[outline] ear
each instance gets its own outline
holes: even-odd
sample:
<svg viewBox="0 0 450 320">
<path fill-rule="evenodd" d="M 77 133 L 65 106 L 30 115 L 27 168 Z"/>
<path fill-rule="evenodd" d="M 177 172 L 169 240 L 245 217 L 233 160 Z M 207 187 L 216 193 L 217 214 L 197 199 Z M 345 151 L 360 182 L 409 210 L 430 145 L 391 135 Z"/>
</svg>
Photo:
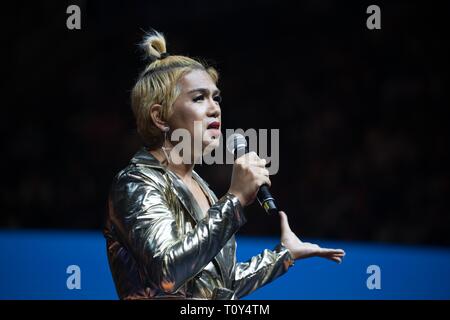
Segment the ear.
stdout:
<svg viewBox="0 0 450 320">
<path fill-rule="evenodd" d="M 162 120 L 161 117 L 162 109 L 162 105 L 158 104 L 154 104 L 150 107 L 149 112 L 150 112 L 150 116 L 154 124 L 162 131 L 167 127 L 167 125 L 166 121 Z"/>
</svg>

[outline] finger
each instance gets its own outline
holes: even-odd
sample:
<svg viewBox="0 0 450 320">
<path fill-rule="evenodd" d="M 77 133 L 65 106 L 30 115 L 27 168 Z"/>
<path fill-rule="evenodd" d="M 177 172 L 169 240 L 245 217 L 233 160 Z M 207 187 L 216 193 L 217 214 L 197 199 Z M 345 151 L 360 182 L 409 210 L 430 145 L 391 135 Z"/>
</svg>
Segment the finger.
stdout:
<svg viewBox="0 0 450 320">
<path fill-rule="evenodd" d="M 344 258 L 343 256 L 335 255 L 331 256 L 335 259 L 339 259 L 340 262 L 342 262 Z"/>
<path fill-rule="evenodd" d="M 265 168 L 267 162 L 265 159 L 259 158 L 259 157 L 255 152 L 251 152 L 247 154 L 245 160 L 249 165 L 261 168 Z"/>
<path fill-rule="evenodd" d="M 340 263 L 342 262 L 342 258 L 337 256 L 331 255 L 323 255 L 325 256 L 321 256 L 321 257 L 335 262 Z"/>
<path fill-rule="evenodd" d="M 265 159 L 259 159 L 259 161 L 257 163 L 258 166 L 264 168 L 265 168 L 266 164 L 267 163 Z"/>
<path fill-rule="evenodd" d="M 335 255 L 331 252 L 325 249 L 319 249 L 318 253 L 317 255 L 321 257 L 328 257 L 333 256 Z"/>
<path fill-rule="evenodd" d="M 258 157 L 255 152 L 252 151 L 238 158 L 236 161 L 242 164 L 244 164 L 250 166 L 255 165 L 256 161 L 258 161 Z"/>
<path fill-rule="evenodd" d="M 268 177 L 269 175 L 269 170 L 265 169 L 267 168 L 261 167 L 257 167 L 252 170 L 256 173 L 255 174 L 265 177 Z"/>
<path fill-rule="evenodd" d="M 334 249 L 330 248 L 327 250 L 330 250 L 339 254 L 341 254 L 345 255 L 345 251 L 342 249 Z"/>
<path fill-rule="evenodd" d="M 266 184 L 270 187 L 271 186 L 271 182 L 269 178 L 269 177 L 264 176 L 260 176 L 257 183 L 258 186 L 262 186 L 262 185 Z"/>
<path fill-rule="evenodd" d="M 264 176 L 269 177 L 270 173 L 269 175 L 269 170 L 265 168 L 260 168 L 260 174 L 262 174 Z"/>
<path fill-rule="evenodd" d="M 329 257 L 328 259 L 335 262 L 339 264 L 343 262 L 342 261 L 341 258 L 337 257 Z"/>
<path fill-rule="evenodd" d="M 253 162 L 256 162 L 260 160 L 258 159 L 260 159 L 256 153 L 257 152 L 252 151 L 247 154 L 249 159 Z"/>
<path fill-rule="evenodd" d="M 343 250 L 339 249 L 322 248 L 320 248 L 320 253 L 323 254 L 329 254 L 345 256 L 345 252 Z"/>
</svg>

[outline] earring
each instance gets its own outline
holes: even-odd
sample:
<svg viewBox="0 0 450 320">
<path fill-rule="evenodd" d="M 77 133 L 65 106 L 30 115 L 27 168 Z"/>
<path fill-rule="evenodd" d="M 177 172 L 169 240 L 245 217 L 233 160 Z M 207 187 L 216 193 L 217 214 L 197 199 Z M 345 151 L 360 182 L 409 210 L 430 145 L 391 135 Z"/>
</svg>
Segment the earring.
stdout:
<svg viewBox="0 0 450 320">
<path fill-rule="evenodd" d="M 164 135 L 164 139 L 163 144 L 161 148 L 166 158 L 167 164 L 171 163 L 170 162 L 170 156 L 168 152 L 167 153 L 168 148 L 165 147 L 165 145 L 167 138 L 167 133 L 169 132 L 170 128 L 168 127 L 164 127 L 163 130 Z"/>
</svg>

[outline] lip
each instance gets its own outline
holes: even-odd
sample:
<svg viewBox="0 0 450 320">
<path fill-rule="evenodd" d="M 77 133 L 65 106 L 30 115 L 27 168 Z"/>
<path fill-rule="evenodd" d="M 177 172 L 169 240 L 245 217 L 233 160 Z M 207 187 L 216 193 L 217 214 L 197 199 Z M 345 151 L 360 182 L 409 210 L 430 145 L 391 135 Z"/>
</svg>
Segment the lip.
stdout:
<svg viewBox="0 0 450 320">
<path fill-rule="evenodd" d="M 214 121 L 210 123 L 207 127 L 207 129 L 214 129 L 219 130 L 220 128 L 221 123 L 217 121 Z"/>
</svg>

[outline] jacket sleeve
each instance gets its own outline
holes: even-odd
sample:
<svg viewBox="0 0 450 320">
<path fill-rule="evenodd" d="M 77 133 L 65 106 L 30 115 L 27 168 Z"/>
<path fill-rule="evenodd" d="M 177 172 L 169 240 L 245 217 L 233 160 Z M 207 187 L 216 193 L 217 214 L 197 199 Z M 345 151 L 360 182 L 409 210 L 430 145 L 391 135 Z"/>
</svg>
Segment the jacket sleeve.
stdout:
<svg viewBox="0 0 450 320">
<path fill-rule="evenodd" d="M 294 265 L 294 260 L 287 248 L 280 244 L 272 251 L 267 249 L 260 254 L 251 258 L 251 259 L 246 262 L 237 263 L 235 266 L 233 288 L 238 299 L 253 292 L 255 290 L 261 287 L 277 278 L 287 272 L 290 266 Z"/>
<path fill-rule="evenodd" d="M 193 230 L 184 235 L 180 235 L 174 216 L 169 207 L 165 194 L 164 185 L 138 172 L 125 172 L 117 176 L 111 190 L 110 197 L 110 204 L 113 208 L 111 219 L 122 240 L 132 253 L 146 278 L 154 286 L 167 293 L 174 293 L 186 282 L 202 270 L 219 252 L 226 243 L 246 221 L 240 203 L 234 195 L 227 194 L 210 208 L 206 217 L 197 223 Z"/>
</svg>

